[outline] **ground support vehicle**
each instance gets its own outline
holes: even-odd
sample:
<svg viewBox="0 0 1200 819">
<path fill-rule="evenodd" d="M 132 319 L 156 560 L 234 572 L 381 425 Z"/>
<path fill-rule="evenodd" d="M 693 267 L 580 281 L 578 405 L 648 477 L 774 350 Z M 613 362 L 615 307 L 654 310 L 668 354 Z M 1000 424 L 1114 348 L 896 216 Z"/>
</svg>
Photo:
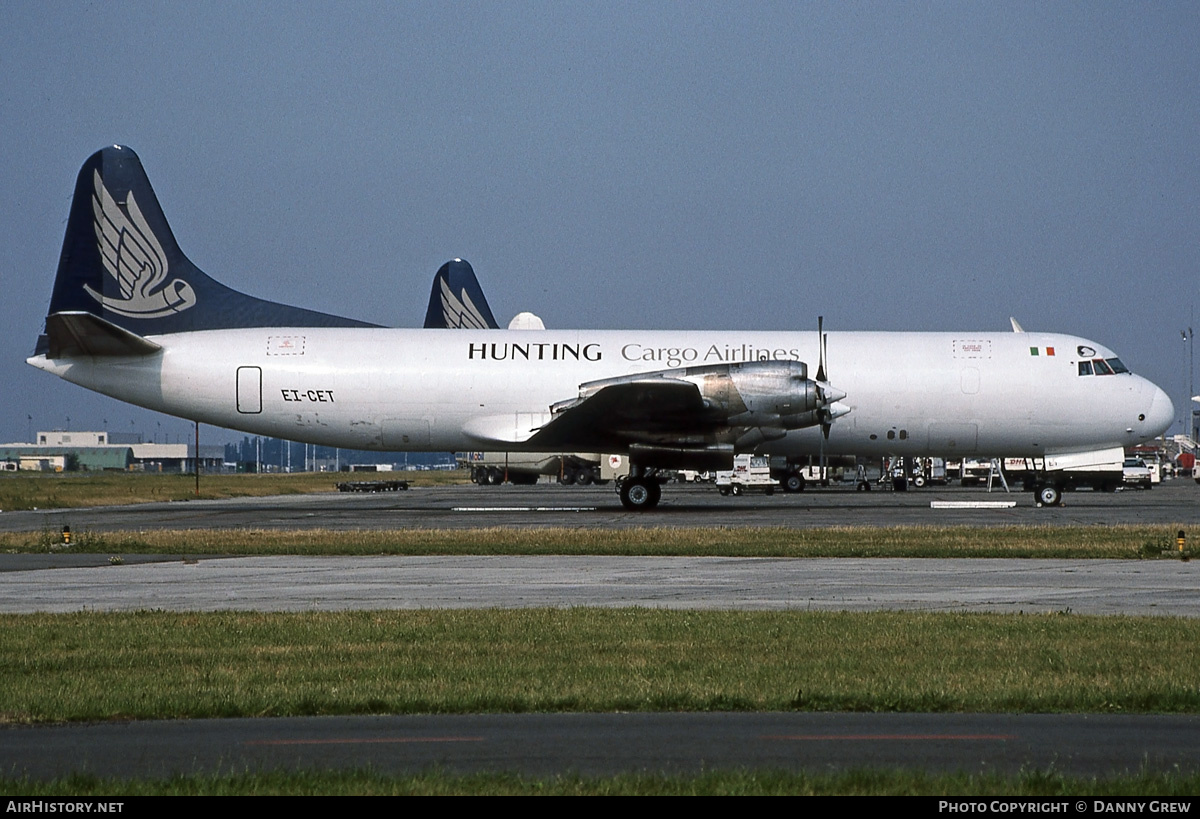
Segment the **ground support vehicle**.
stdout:
<svg viewBox="0 0 1200 819">
<path fill-rule="evenodd" d="M 832 456 L 825 458 L 825 465 L 821 466 L 819 457 L 806 456 L 799 459 L 791 459 L 780 456 L 771 456 L 770 461 L 770 473 L 782 490 L 787 493 L 802 492 L 810 483 L 825 486 L 845 482 L 847 470 L 856 468 L 856 459 L 851 456 Z"/>
<path fill-rule="evenodd" d="M 1126 458 L 1123 463 L 1123 485 L 1144 489 L 1151 489 L 1154 484 L 1152 470 L 1141 458 Z"/>
<path fill-rule="evenodd" d="M 957 464 L 952 462 L 946 464 L 948 474 L 957 472 L 962 487 L 975 486 L 986 483 L 994 473 L 994 465 L 990 459 L 982 458 L 965 458 Z"/>
<path fill-rule="evenodd" d="M 761 491 L 768 495 L 773 494 L 778 483 L 771 475 L 770 459 L 766 456 L 746 455 L 739 455 L 734 457 L 734 470 L 717 470 L 715 483 L 721 495 L 741 495 L 748 491 Z"/>
</svg>

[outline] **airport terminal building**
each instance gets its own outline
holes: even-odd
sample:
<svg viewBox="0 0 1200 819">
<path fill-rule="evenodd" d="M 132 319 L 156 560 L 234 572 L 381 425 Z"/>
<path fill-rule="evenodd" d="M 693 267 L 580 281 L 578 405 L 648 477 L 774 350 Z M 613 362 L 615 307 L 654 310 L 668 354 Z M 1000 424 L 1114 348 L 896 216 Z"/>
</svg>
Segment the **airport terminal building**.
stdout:
<svg viewBox="0 0 1200 819">
<path fill-rule="evenodd" d="M 193 472 L 196 467 L 196 446 L 191 443 L 166 444 L 142 443 L 141 436 L 92 431 L 71 431 L 38 431 L 34 444 L 20 443 L 0 444 L 0 471 L 116 471 Z M 200 445 L 200 471 L 215 472 L 223 470 L 224 445 Z"/>
</svg>

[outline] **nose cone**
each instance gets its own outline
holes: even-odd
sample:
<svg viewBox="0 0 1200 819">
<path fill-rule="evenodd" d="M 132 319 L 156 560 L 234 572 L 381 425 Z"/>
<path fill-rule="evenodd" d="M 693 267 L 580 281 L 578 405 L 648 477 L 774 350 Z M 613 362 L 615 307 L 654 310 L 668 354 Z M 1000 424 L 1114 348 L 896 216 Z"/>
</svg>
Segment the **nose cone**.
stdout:
<svg viewBox="0 0 1200 819">
<path fill-rule="evenodd" d="M 1164 433 L 1174 421 L 1175 413 L 1172 401 L 1162 389 L 1152 385 L 1153 387 L 1152 396 L 1149 409 L 1146 413 L 1144 428 L 1149 437 L 1156 437 Z"/>
</svg>

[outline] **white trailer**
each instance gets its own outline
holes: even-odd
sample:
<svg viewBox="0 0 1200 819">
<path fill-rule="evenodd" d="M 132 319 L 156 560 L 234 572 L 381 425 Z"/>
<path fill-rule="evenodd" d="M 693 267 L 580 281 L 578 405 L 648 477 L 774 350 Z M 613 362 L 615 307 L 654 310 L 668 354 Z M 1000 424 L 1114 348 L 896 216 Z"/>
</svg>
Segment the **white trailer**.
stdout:
<svg viewBox="0 0 1200 819">
<path fill-rule="evenodd" d="M 1037 503 L 1044 505 L 1058 505 L 1063 491 L 1084 487 L 1105 491 L 1114 491 L 1124 483 L 1124 449 L 1117 447 L 1098 451 L 1034 458 L 1010 458 L 1004 460 L 1004 470 L 1010 478 L 1022 478 L 1026 489 L 1034 492 L 1037 496 Z"/>
</svg>

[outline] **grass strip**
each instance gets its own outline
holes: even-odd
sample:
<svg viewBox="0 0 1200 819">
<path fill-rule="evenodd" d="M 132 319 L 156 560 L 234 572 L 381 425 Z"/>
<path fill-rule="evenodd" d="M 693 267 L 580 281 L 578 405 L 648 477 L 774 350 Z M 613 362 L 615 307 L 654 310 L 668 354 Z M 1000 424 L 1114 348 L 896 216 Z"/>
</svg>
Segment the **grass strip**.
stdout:
<svg viewBox="0 0 1200 819">
<path fill-rule="evenodd" d="M 844 772 L 715 771 L 693 776 L 630 774 L 608 777 L 559 776 L 540 778 L 501 773 L 454 775 L 434 772 L 411 775 L 392 775 L 358 770 L 354 771 L 269 772 L 204 776 L 190 775 L 158 780 L 107 779 L 79 774 L 46 782 L 0 778 L 0 795 L 7 797 L 39 797 L 299 795 L 377 795 L 381 796 L 490 795 L 548 796 L 861 795 L 959 796 L 976 797 L 1192 797 L 1200 791 L 1200 773 L 1144 773 L 1096 778 L 1068 776 L 1055 771 L 1026 771 L 1013 775 L 861 770 Z"/>
<path fill-rule="evenodd" d="M 17 722 L 304 715 L 564 711 L 779 710 L 949 712 L 1200 712 L 1200 620 L 1180 618 L 1096 617 L 1065 614 L 1032 615 L 809 612 L 712 612 L 581 608 L 577 609 L 376 611 L 291 614 L 162 612 L 0 616 L 0 722 Z"/>
<path fill-rule="evenodd" d="M 63 546 L 61 532 L 54 530 L 20 533 L 0 533 L 0 552 L 205 555 L 596 555 L 786 557 L 860 557 L 1137 559 L 1175 557 L 1174 536 L 1183 524 L 1160 526 L 1135 525 L 1058 527 L 1044 526 L 980 528 L 966 527 L 835 527 L 816 529 L 773 527 L 743 528 L 640 528 L 618 529 L 532 528 L 488 528 L 457 530 L 245 530 L 235 529 L 116 531 L 112 532 L 74 531 L 71 546 Z"/>
<path fill-rule="evenodd" d="M 414 486 L 456 485 L 470 483 L 467 470 L 428 470 L 384 473 L 357 473 L 217 474 L 201 473 L 199 497 L 193 474 L 130 473 L 114 472 L 41 474 L 0 473 L 0 509 L 9 511 L 89 507 L 186 500 L 334 492 L 338 482 L 361 480 L 407 480 Z"/>
</svg>

